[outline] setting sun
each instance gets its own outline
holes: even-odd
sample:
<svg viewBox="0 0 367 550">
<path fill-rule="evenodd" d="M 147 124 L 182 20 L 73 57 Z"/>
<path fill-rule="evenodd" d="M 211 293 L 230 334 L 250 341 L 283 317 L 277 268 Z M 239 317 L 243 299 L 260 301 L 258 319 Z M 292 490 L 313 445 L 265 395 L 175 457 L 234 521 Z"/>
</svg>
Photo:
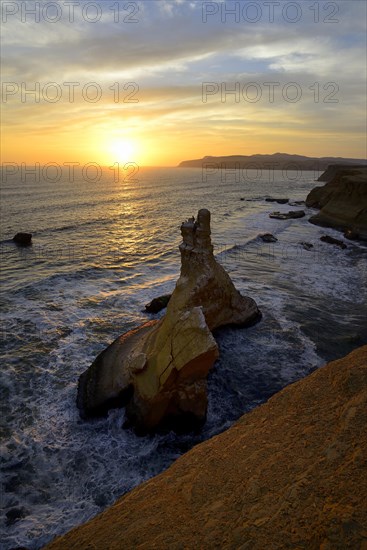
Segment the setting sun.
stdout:
<svg viewBox="0 0 367 550">
<path fill-rule="evenodd" d="M 131 139 L 116 139 L 110 143 L 106 152 L 110 161 L 115 162 L 122 164 L 133 162 L 137 161 L 138 148 L 136 142 Z"/>
</svg>

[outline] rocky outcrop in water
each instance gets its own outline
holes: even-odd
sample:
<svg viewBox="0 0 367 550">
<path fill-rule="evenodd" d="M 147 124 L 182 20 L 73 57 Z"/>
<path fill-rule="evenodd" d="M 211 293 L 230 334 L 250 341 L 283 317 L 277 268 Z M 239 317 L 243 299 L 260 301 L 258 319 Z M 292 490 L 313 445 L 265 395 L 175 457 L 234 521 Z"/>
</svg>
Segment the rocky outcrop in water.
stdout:
<svg viewBox="0 0 367 550">
<path fill-rule="evenodd" d="M 282 220 L 295 219 L 301 218 L 305 216 L 305 212 L 303 210 L 300 210 L 296 211 L 290 211 L 286 213 L 282 213 L 277 211 L 270 214 L 269 215 L 270 218 Z"/>
<path fill-rule="evenodd" d="M 162 309 L 166 308 L 171 297 L 171 293 L 167 295 L 163 295 L 153 299 L 149 303 L 145 305 L 145 310 L 149 313 L 157 313 L 161 311 Z"/>
<path fill-rule="evenodd" d="M 13 241 L 17 244 L 21 246 L 30 246 L 32 243 L 32 235 L 31 233 L 19 232 L 13 237 Z"/>
<path fill-rule="evenodd" d="M 179 312 L 195 307 L 202 307 L 206 323 L 211 331 L 221 326 L 227 325 L 250 326 L 260 320 L 260 313 L 254 300 L 244 296 L 236 290 L 229 276 L 222 266 L 214 258 L 210 234 L 210 214 L 209 210 L 201 209 L 196 221 L 192 218 L 182 224 L 181 229 L 183 240 L 180 246 L 181 260 L 181 274 L 167 309 L 167 315 L 174 317 Z"/>
<path fill-rule="evenodd" d="M 307 197 L 306 204 L 309 207 L 319 208 L 320 212 L 309 219 L 310 222 L 317 225 L 329 227 L 352 233 L 355 238 L 359 238 L 363 240 L 367 240 L 367 167 L 353 168 L 345 166 L 337 167 L 331 166 L 332 170 L 333 178 L 323 186 L 314 188 Z M 326 170 L 325 177 L 329 177 Z"/>
<path fill-rule="evenodd" d="M 287 204 L 289 202 L 289 198 L 276 198 L 268 197 L 264 200 L 267 202 L 275 202 L 279 204 Z"/>
<path fill-rule="evenodd" d="M 206 380 L 208 372 L 219 355 L 217 345 L 210 331 L 224 325 L 248 326 L 258 321 L 261 315 L 254 300 L 243 296 L 236 290 L 229 276 L 214 258 L 210 234 L 210 212 L 204 209 L 199 211 L 197 219 L 191 218 L 181 225 L 183 241 L 180 246 L 181 260 L 181 274 L 174 291 L 168 303 L 166 315 L 159 321 L 151 321 L 119 337 L 99 355 L 90 367 L 79 377 L 77 404 L 83 419 L 107 413 L 109 408 L 126 406 L 127 423 L 142 433 L 164 428 L 186 430 L 198 427 L 205 421 L 207 405 Z"/>
<path fill-rule="evenodd" d="M 263 242 L 270 243 L 274 243 L 278 241 L 278 240 L 275 236 L 270 233 L 266 233 L 264 234 L 260 234 L 259 237 Z"/>
<path fill-rule="evenodd" d="M 306 242 L 301 242 L 299 243 L 305 250 L 309 251 L 312 250 L 313 246 L 313 244 Z"/>
<path fill-rule="evenodd" d="M 47 546 L 46 550 L 86 550 L 90 548 L 120 550 L 122 543 L 125 548 L 190 549 L 199 548 L 205 550 L 214 548 L 263 550 L 269 548 L 341 550 L 365 548 L 367 525 L 367 478 L 366 473 L 367 441 L 367 345 L 321 368 L 304 379 L 285 388 L 263 405 L 246 414 L 229 430 L 195 447 L 176 461 L 169 469 L 123 496 L 111 507 L 87 523 L 74 529 Z"/>
<path fill-rule="evenodd" d="M 335 245 L 342 249 L 346 249 L 347 248 L 346 244 L 342 241 L 331 236 L 327 235 L 320 237 L 320 239 L 321 241 L 326 243 Z"/>
</svg>

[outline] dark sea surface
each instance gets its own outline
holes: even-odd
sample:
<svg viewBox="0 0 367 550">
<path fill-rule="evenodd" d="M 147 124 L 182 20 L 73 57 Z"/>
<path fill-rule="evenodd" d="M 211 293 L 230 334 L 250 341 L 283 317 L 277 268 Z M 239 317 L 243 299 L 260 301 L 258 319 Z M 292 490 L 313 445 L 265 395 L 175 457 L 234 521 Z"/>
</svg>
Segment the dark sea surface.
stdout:
<svg viewBox="0 0 367 550">
<path fill-rule="evenodd" d="M 20 545 L 38 550 L 52 538 L 89 519 L 138 484 L 168 467 L 177 457 L 197 443 L 229 427 L 240 416 L 288 384 L 303 377 L 322 364 L 367 343 L 367 248 L 349 240 L 346 251 L 318 240 L 325 233 L 343 239 L 339 232 L 314 226 L 307 221 L 313 211 L 304 207 L 266 203 L 266 196 L 304 200 L 319 174 L 312 172 L 219 172 L 203 174 L 200 169 L 144 168 L 135 177 L 139 180 L 114 182 L 111 171 L 104 172 L 100 181 L 90 182 L 77 173 L 74 181 L 21 181 L 17 176 L 4 178 L 1 190 L 1 305 L 2 309 L 0 390 L 1 394 L 1 549 L 7 550 Z M 212 211 L 212 239 L 218 261 L 227 269 L 238 289 L 256 300 L 263 314 L 262 322 L 247 330 L 223 329 L 217 334 L 221 355 L 209 377 L 209 406 L 207 422 L 201 435 L 162 435 L 139 437 L 122 428 L 124 413 L 120 410 L 111 411 L 108 418 L 87 423 L 80 420 L 75 403 L 78 376 L 88 367 L 98 353 L 122 333 L 153 317 L 142 311 L 149 299 L 172 291 L 179 274 L 180 223 L 204 207 Z M 306 218 L 284 221 L 269 219 L 268 212 L 293 210 L 306 209 Z M 33 232 L 33 247 L 19 248 L 10 240 L 17 231 Z M 267 245 L 256 236 L 269 231 L 279 240 Z M 16 508 L 23 517 L 12 521 L 5 514 Z M 301 247 L 302 240 L 315 245 L 310 252 Z"/>
</svg>

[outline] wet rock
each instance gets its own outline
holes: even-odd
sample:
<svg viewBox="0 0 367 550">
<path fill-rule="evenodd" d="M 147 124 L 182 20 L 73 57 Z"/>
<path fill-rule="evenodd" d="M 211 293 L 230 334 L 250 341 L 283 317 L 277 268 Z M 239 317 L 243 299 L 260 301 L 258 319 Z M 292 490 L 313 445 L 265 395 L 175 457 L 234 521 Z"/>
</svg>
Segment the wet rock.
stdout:
<svg viewBox="0 0 367 550">
<path fill-rule="evenodd" d="M 269 214 L 269 217 L 275 219 L 284 220 L 301 218 L 305 216 L 305 212 L 302 210 L 298 210 L 300 211 L 290 211 L 286 213 L 276 212 Z"/>
<path fill-rule="evenodd" d="M 159 297 L 155 298 L 149 303 L 145 305 L 145 311 L 149 312 L 150 313 L 157 313 L 163 309 L 166 308 L 171 297 L 171 293 L 167 295 L 163 295 Z"/>
<path fill-rule="evenodd" d="M 17 244 L 21 246 L 30 246 L 32 242 L 32 234 L 30 233 L 19 232 L 13 237 L 13 241 Z"/>
<path fill-rule="evenodd" d="M 288 198 L 273 198 L 269 197 L 265 199 L 267 203 L 268 202 L 275 202 L 279 204 L 286 204 L 290 201 L 289 200 Z"/>
<path fill-rule="evenodd" d="M 313 244 L 305 242 L 300 242 L 300 246 L 301 244 L 303 248 L 308 251 L 312 249 L 313 248 Z"/>
<path fill-rule="evenodd" d="M 326 235 L 326 236 L 319 237 L 321 241 L 326 243 L 331 244 L 338 246 L 343 249 L 346 249 L 347 247 L 345 243 L 341 241 L 330 236 Z"/>
<path fill-rule="evenodd" d="M 305 201 L 303 200 L 300 200 L 296 201 L 289 201 L 289 205 L 292 206 L 298 206 L 305 205 Z"/>
<path fill-rule="evenodd" d="M 264 234 L 260 234 L 259 237 L 264 242 L 269 243 L 273 243 L 278 241 L 278 240 L 275 236 L 270 233 L 266 233 Z"/>
</svg>

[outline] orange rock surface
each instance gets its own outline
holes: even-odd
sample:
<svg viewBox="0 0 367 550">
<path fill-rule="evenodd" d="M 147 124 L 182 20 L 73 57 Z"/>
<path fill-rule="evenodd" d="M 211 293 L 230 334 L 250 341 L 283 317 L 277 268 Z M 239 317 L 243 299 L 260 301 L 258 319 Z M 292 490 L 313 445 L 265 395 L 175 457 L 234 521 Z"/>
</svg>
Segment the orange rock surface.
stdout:
<svg viewBox="0 0 367 550">
<path fill-rule="evenodd" d="M 197 446 L 177 460 L 169 469 L 131 491 L 100 515 L 49 544 L 46 550 L 173 549 L 212 549 L 217 548 L 251 550 L 280 549 L 320 549 L 324 550 L 367 549 L 367 346 L 363 346 L 342 359 L 329 363 L 306 378 L 285 388 L 266 403 L 245 415 L 227 431 Z"/>
</svg>

